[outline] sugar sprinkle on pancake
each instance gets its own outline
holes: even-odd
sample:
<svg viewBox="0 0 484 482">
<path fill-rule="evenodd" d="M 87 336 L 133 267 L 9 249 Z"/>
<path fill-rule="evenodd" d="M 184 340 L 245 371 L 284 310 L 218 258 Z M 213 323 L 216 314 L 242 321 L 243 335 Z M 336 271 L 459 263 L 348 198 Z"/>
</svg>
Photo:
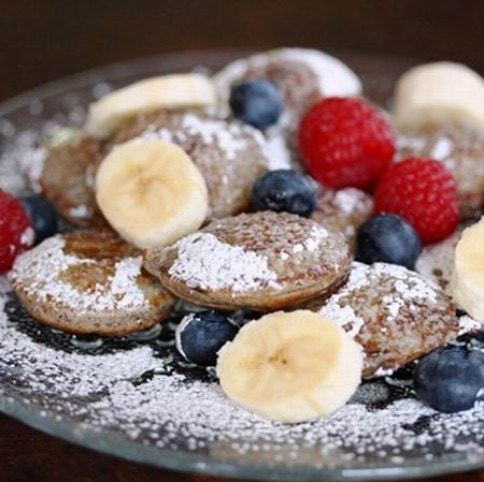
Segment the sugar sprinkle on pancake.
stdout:
<svg viewBox="0 0 484 482">
<path fill-rule="evenodd" d="M 67 332 L 115 336 L 148 328 L 167 317 L 174 303 L 173 297 L 161 287 L 157 280 L 142 270 L 142 254 L 110 232 L 85 231 L 55 236 L 46 240 L 38 246 L 17 259 L 10 274 L 13 289 L 34 319 L 53 327 Z"/>
<path fill-rule="evenodd" d="M 455 308 L 449 297 L 418 274 L 400 266 L 383 263 L 376 263 L 370 266 L 354 261 L 348 282 L 335 294 L 326 301 L 320 304 L 320 312 L 340 325 L 362 345 L 366 353 L 363 375 L 367 379 L 394 370 L 458 337 L 459 325 Z"/>
<path fill-rule="evenodd" d="M 351 245 L 354 245 L 357 230 L 362 224 L 370 218 L 373 212 L 373 201 L 371 196 L 363 191 L 355 188 L 346 188 L 336 191 L 332 190 L 321 185 L 318 186 L 316 207 L 311 218 L 330 230 L 341 232 L 346 236 Z"/>
<path fill-rule="evenodd" d="M 292 214 L 264 211 L 215 221 L 199 232 L 182 239 L 171 247 L 148 250 L 145 254 L 145 267 L 153 274 L 159 277 L 165 287 L 183 299 L 195 304 L 223 309 L 250 308 L 261 311 L 268 311 L 284 307 L 296 306 L 316 296 L 328 296 L 345 281 L 351 260 L 351 256 L 347 242 L 342 234 L 329 231 L 312 221 Z"/>
<path fill-rule="evenodd" d="M 239 213 L 248 207 L 251 189 L 257 178 L 267 171 L 269 164 L 264 137 L 257 130 L 235 121 L 226 121 L 195 112 L 169 111 L 160 111 L 153 114 L 139 115 L 118 132 L 115 142 L 124 142 L 135 137 L 146 139 L 160 139 L 177 144 L 188 154 L 204 176 L 209 192 L 211 211 L 210 218 L 219 218 Z"/>
</svg>

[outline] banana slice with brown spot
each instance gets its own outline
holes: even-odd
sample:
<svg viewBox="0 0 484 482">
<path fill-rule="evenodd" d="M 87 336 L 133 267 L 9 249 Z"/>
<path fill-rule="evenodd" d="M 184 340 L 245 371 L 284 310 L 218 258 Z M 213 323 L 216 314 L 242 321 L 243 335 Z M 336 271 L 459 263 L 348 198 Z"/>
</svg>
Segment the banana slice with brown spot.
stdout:
<svg viewBox="0 0 484 482">
<path fill-rule="evenodd" d="M 274 312 L 244 326 L 232 342 L 227 343 L 219 352 L 217 371 L 223 391 L 232 400 L 243 407 L 267 419 L 292 423 L 310 420 L 332 413 L 346 403 L 353 394 L 360 383 L 362 368 L 362 352 L 360 346 L 355 342 L 337 325 L 321 315 L 305 310 L 289 312 Z"/>
<path fill-rule="evenodd" d="M 186 153 L 176 145 L 165 141 L 136 139 L 115 147 L 101 163 L 96 179 L 96 198 L 100 209 L 113 228 L 124 238 L 139 248 L 156 247 L 167 245 L 196 230 L 203 224 L 208 212 L 208 197 L 207 188 L 202 175 Z"/>
</svg>

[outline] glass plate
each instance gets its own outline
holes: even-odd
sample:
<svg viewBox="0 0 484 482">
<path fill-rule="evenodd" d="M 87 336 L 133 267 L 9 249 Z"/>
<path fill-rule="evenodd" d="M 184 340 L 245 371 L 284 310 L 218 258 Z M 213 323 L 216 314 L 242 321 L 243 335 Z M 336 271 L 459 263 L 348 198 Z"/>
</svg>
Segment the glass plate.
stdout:
<svg viewBox="0 0 484 482">
<path fill-rule="evenodd" d="M 453 421 L 453 432 L 445 434 L 450 418 L 428 410 L 415 414 L 411 409 L 416 407 L 409 382 L 411 368 L 400 372 L 396 379 L 364 384 L 353 401 L 354 431 L 347 420 L 287 427 L 257 420 L 232 406 L 217 389 L 213 374 L 185 364 L 173 350 L 173 332 L 177 319 L 141 335 L 114 340 L 80 339 L 34 324 L 12 295 L 6 294 L 5 317 L 0 317 L 0 410 L 42 431 L 90 448 L 132 460 L 177 470 L 233 477 L 272 480 L 323 480 L 398 479 L 441 474 L 484 467 L 483 444 L 483 405 Z M 248 52 L 209 51 L 169 55 L 121 63 L 83 73 L 41 87 L 0 104 L 0 186 L 18 192 L 26 191 L 25 159 L 41 155 L 34 145 L 39 137 L 54 125 L 81 124 L 88 103 L 111 89 L 150 75 L 196 69 L 211 71 Z M 384 106 L 389 97 L 395 78 L 412 64 L 411 60 L 343 54 L 342 58 L 362 76 L 368 96 Z M 399 424 L 392 439 L 386 430 L 384 416 L 393 404 L 400 403 Z M 380 419 L 373 431 L 361 426 Z"/>
</svg>

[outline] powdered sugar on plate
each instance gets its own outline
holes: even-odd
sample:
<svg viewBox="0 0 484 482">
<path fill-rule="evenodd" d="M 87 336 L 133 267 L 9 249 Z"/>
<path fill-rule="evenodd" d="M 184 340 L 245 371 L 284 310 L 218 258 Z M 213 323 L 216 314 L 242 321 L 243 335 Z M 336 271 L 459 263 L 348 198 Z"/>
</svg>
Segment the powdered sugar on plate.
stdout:
<svg viewBox="0 0 484 482">
<path fill-rule="evenodd" d="M 39 132 L 25 131 L 16 135 L 13 143 L 7 144 L 0 157 L 0 188 L 16 195 L 24 190 L 26 184 L 31 189 L 37 192 L 40 191 L 39 181 L 46 155 L 46 150 L 43 146 L 39 144 Z"/>
<path fill-rule="evenodd" d="M 233 246 L 219 241 L 212 233 L 196 233 L 186 237 L 177 243 L 178 255 L 168 273 L 173 277 L 185 281 L 188 287 L 196 289 L 213 290 L 229 289 L 235 292 L 252 291 L 267 285 L 277 286 L 277 274 L 268 267 L 268 261 L 266 257 L 255 252 L 247 251 L 238 246 Z"/>
<path fill-rule="evenodd" d="M 69 352 L 33 339 L 30 334 L 20 331 L 17 322 L 12 322 L 2 308 L 0 315 L 0 394 L 14 396 L 18 403 L 28 404 L 48 418 L 75 422 L 78 431 L 102 438 L 104 432 L 118 434 L 122 439 L 146 446 L 202 454 L 220 462 L 240 462 L 257 464 L 310 465 L 318 467 L 357 467 L 370 463 L 401 464 L 404 458 L 437 459 L 444 454 L 461 453 L 460 457 L 475 458 L 483 455 L 484 403 L 478 403 L 472 410 L 452 415 L 440 414 L 411 398 L 390 398 L 392 387 L 378 381 L 364 384 L 349 404 L 330 416 L 313 422 L 290 425 L 265 421 L 228 401 L 211 375 L 197 374 L 166 343 L 162 348 L 155 341 L 106 354 L 77 351 Z M 173 327 L 169 324 L 164 327 L 165 337 L 174 338 Z M 4 293 L 0 298 L 0 307 L 13 304 Z"/>
<path fill-rule="evenodd" d="M 160 364 L 152 355 L 151 349 L 147 346 L 136 348 L 129 352 L 121 352 L 108 355 L 90 356 L 79 353 L 68 353 L 34 342 L 28 335 L 17 330 L 16 324 L 10 322 L 4 310 L 8 298 L 5 294 L 0 294 L 0 379 L 4 384 L 6 380 L 14 381 L 18 385 L 24 384 L 24 388 L 49 397 L 57 397 L 68 402 L 69 397 L 93 397 L 104 392 L 117 381 L 137 376 L 145 371 Z"/>
</svg>

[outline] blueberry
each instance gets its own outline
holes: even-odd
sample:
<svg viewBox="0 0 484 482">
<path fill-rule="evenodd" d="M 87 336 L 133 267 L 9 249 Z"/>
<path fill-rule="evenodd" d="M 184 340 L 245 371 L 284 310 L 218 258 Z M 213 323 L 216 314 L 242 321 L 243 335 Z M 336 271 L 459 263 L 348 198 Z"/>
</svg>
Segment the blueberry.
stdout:
<svg viewBox="0 0 484 482">
<path fill-rule="evenodd" d="M 225 343 L 232 340 L 238 332 L 238 326 L 231 321 L 228 317 L 223 314 L 213 311 L 205 311 L 207 312 L 193 313 L 184 318 L 176 330 L 176 346 L 179 353 L 188 361 L 200 366 L 215 366 L 217 359 L 217 353 Z"/>
<path fill-rule="evenodd" d="M 257 79 L 250 81 L 241 83 L 233 86 L 230 96 L 229 103 L 234 116 L 243 122 L 259 129 L 264 129 L 273 125 L 278 121 L 283 109 L 283 103 L 281 94 L 279 88 L 271 82 L 264 79 Z"/>
<path fill-rule="evenodd" d="M 30 217 L 35 234 L 35 243 L 37 244 L 49 237 L 57 233 L 58 229 L 58 217 L 56 209 L 52 203 L 42 196 L 38 195 L 33 195 L 21 199 L 29 217 Z"/>
<path fill-rule="evenodd" d="M 356 260 L 369 264 L 376 262 L 383 262 L 397 264 L 413 269 L 422 249 L 421 241 L 417 232 L 411 225 L 400 216 L 392 214 L 383 214 L 375 217 L 364 223 L 359 229 L 357 236 L 357 245 Z"/>
<path fill-rule="evenodd" d="M 251 195 L 251 200 L 252 208 L 257 211 L 266 210 L 270 210 L 278 212 L 285 211 L 302 216 L 309 217 L 312 213 L 314 209 L 316 201 L 316 189 L 314 184 L 305 174 L 292 170 L 275 170 L 267 173 L 258 180 L 253 187 Z"/>
<path fill-rule="evenodd" d="M 418 397 L 424 402 L 438 411 L 452 413 L 472 408 L 478 397 L 478 393 L 484 386 L 483 368 L 484 364 L 484 353 L 477 350 L 469 350 L 463 346 L 451 346 L 436 350 L 425 357 L 418 363 L 414 377 L 414 382 Z"/>
</svg>

